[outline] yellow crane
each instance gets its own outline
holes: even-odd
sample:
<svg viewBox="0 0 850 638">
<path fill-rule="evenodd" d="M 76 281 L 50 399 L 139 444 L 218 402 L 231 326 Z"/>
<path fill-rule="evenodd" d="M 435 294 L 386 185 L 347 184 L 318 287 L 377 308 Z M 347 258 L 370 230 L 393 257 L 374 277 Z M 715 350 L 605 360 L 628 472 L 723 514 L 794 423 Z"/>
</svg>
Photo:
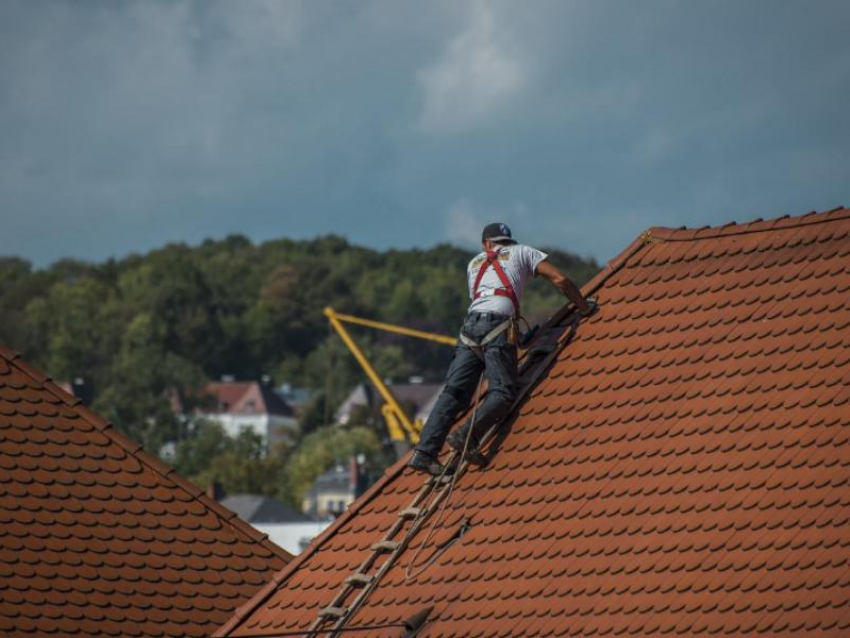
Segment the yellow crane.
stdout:
<svg viewBox="0 0 850 638">
<path fill-rule="evenodd" d="M 338 313 L 330 307 L 325 307 L 324 312 L 331 325 L 351 352 L 384 400 L 382 411 L 391 438 L 398 447 L 407 443 L 414 444 L 418 442 L 423 423 L 418 419 L 412 421 L 405 413 L 392 393 L 371 365 L 342 323 L 355 324 L 394 333 L 428 340 L 452 346 L 456 345 L 458 339 L 437 334 L 344 314 Z"/>
</svg>

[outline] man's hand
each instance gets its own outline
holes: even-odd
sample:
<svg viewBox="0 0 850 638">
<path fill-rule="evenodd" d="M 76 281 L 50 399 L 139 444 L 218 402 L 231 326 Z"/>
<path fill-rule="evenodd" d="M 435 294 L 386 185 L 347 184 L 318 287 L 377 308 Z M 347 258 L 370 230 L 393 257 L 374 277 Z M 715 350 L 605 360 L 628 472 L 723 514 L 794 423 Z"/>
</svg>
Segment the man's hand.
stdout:
<svg viewBox="0 0 850 638">
<path fill-rule="evenodd" d="M 584 300 L 585 302 L 585 308 L 579 308 L 580 313 L 584 317 L 588 317 L 594 314 L 598 309 L 598 301 L 594 298 L 588 298 Z"/>
</svg>

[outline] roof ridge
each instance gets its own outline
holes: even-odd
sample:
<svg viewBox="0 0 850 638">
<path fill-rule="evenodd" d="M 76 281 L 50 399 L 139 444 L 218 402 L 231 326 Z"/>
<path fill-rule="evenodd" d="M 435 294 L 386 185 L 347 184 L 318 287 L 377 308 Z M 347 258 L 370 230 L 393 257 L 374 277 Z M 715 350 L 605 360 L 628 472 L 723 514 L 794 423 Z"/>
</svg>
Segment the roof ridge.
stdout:
<svg viewBox="0 0 850 638">
<path fill-rule="evenodd" d="M 143 465 L 181 489 L 210 510 L 238 533 L 242 534 L 251 542 L 259 544 L 275 555 L 286 561 L 292 561 L 293 555 L 270 541 L 268 535 L 260 532 L 239 518 L 237 514 L 229 510 L 207 495 L 205 491 L 180 475 L 170 466 L 144 451 L 142 446 L 114 428 L 111 423 L 84 406 L 80 400 L 66 391 L 48 376 L 25 361 L 19 353 L 0 344 L 0 356 L 11 365 L 32 379 L 48 392 L 55 396 L 77 412 L 81 418 L 92 425 Z"/>
<path fill-rule="evenodd" d="M 688 228 L 684 226 L 678 228 L 658 226 L 649 228 L 644 234 L 648 241 L 656 240 L 661 241 L 690 241 L 746 234 L 794 229 L 804 226 L 826 223 L 850 218 L 850 209 L 840 206 L 829 210 L 820 212 L 811 211 L 802 215 L 793 216 L 787 215 L 768 219 L 758 218 L 742 223 L 731 222 L 717 226 L 704 226 L 697 228 Z"/>
</svg>

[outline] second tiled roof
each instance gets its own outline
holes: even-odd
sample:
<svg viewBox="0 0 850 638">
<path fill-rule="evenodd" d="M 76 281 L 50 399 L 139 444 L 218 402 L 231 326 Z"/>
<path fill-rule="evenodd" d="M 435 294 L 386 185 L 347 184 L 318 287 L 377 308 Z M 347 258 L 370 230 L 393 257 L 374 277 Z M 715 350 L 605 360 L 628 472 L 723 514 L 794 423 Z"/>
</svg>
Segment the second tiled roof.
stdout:
<svg viewBox="0 0 850 638">
<path fill-rule="evenodd" d="M 0 346 L 0 636 L 205 636 L 215 629 L 292 557 L 154 458 L 150 456 L 9 350 Z"/>
</svg>

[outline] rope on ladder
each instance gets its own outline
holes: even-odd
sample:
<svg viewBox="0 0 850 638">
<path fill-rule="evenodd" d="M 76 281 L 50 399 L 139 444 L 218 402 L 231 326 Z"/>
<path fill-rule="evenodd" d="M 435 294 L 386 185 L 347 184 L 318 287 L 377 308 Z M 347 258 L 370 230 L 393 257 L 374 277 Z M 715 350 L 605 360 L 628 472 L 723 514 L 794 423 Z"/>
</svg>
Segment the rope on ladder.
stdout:
<svg viewBox="0 0 850 638">
<path fill-rule="evenodd" d="M 422 543 L 416 551 L 405 569 L 405 580 L 413 580 L 423 573 L 464 533 L 465 529 L 457 536 L 434 552 L 430 558 L 421 566 L 415 567 L 417 561 L 420 554 L 429 543 L 438 525 L 442 520 L 448 503 L 451 497 L 466 456 L 471 438 L 474 429 L 477 409 L 484 377 L 483 370 L 477 384 L 476 399 L 473 405 L 470 425 L 467 431 L 462 452 L 453 472 L 451 481 L 448 487 L 446 496 L 442 501 L 440 508 L 430 527 L 429 531 Z M 419 518 L 428 511 L 428 508 L 422 508 L 408 530 L 408 536 L 418 530 L 417 523 Z M 449 469 L 450 465 L 446 464 L 437 481 L 437 485 Z"/>
</svg>

